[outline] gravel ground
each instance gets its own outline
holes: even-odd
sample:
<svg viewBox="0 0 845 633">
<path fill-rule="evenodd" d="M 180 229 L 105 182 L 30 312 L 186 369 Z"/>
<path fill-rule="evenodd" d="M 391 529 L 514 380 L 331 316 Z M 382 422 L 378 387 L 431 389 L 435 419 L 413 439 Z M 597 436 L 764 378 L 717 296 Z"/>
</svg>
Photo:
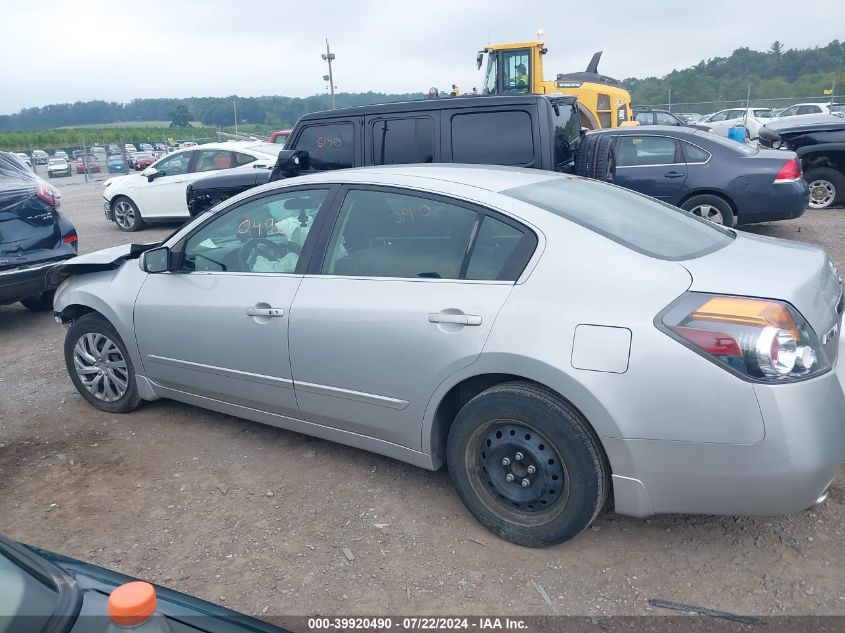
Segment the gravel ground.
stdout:
<svg viewBox="0 0 845 633">
<path fill-rule="evenodd" d="M 466 513 L 443 472 L 432 473 L 369 453 L 172 402 L 158 400 L 127 416 L 105 414 L 88 406 L 67 379 L 62 356 L 63 331 L 48 314 L 31 314 L 17 304 L 0 309 L 0 530 L 13 538 L 134 575 L 256 615 L 443 613 L 634 615 L 656 614 L 646 601 L 658 598 L 748 614 L 845 615 L 845 470 L 840 471 L 827 502 L 814 510 L 775 519 L 674 515 L 641 520 L 607 514 L 569 544 L 541 550 L 522 549 L 491 536 Z M 128 242 L 160 239 L 175 227 L 159 225 L 132 236 L 119 231 L 102 216 L 101 182 L 85 184 L 77 177 L 55 181 L 62 188 L 66 213 L 78 227 L 82 252 Z M 752 228 L 753 232 L 822 244 L 839 263 L 845 261 L 845 211 L 807 212 L 802 219 Z"/>
</svg>

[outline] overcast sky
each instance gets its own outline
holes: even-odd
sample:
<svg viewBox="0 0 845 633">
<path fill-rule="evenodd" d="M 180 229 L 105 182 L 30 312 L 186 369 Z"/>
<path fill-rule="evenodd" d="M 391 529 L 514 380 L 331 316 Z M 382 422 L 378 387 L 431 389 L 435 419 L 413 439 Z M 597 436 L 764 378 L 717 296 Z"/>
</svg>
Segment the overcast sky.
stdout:
<svg viewBox="0 0 845 633">
<path fill-rule="evenodd" d="M 0 0 L 3 34 L 0 44 L 0 114 L 13 113 L 24 107 L 97 99 L 122 102 L 145 97 L 308 95 L 326 92 L 326 67 L 321 58 L 327 36 L 337 57 L 333 67 L 338 91 L 412 92 L 458 84 L 464 91 L 479 83 L 474 61 L 477 50 L 487 43 L 533 40 L 542 28 L 549 52 L 545 59 L 547 80 L 558 73 L 583 70 L 594 51 L 604 50 L 600 72 L 617 78 L 659 76 L 715 56 L 727 56 L 740 45 L 763 51 L 777 38 L 790 49 L 825 44 L 835 38 L 845 39 L 845 0 L 743 0 L 713 0 L 689 2 L 682 0 L 594 0 L 578 2 L 571 0 L 396 0 L 320 1 L 242 0 L 38 0 L 32 1 Z"/>
</svg>

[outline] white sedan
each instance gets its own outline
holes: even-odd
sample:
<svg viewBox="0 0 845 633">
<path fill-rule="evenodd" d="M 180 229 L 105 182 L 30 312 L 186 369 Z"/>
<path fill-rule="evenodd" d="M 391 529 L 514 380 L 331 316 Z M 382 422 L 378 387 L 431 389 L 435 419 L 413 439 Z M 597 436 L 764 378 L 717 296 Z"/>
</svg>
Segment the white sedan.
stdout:
<svg viewBox="0 0 845 633">
<path fill-rule="evenodd" d="M 107 219 L 113 221 L 123 231 L 136 231 L 143 228 L 145 220 L 184 219 L 190 217 L 186 201 L 186 189 L 189 184 L 205 176 L 210 172 L 237 168 L 251 164 L 256 167 L 267 168 L 276 162 L 279 146 L 265 143 L 247 142 L 243 143 L 214 143 L 188 148 L 166 155 L 139 174 L 120 176 L 107 180 L 104 185 L 104 210 Z"/>
<path fill-rule="evenodd" d="M 777 117 L 770 108 L 734 108 L 720 111 L 706 117 L 696 122 L 697 125 L 708 127 L 710 132 L 723 136 L 728 136 L 728 130 L 732 127 L 743 126 L 747 129 L 746 139 L 757 139 L 760 126 Z"/>
</svg>

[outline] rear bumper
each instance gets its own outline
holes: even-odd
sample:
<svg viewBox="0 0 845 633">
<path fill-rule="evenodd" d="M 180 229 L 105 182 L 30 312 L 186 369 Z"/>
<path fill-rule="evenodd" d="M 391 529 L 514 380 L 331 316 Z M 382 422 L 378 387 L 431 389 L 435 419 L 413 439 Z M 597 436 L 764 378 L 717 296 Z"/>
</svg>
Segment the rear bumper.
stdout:
<svg viewBox="0 0 845 633">
<path fill-rule="evenodd" d="M 70 257 L 63 258 L 42 262 L 25 267 L 6 270 L 0 270 L 0 304 L 9 303 L 23 299 L 40 295 L 48 288 L 46 277 L 47 271 L 61 261 Z"/>
<path fill-rule="evenodd" d="M 747 224 L 792 219 L 802 216 L 809 202 L 809 187 L 803 179 L 791 182 L 771 184 L 771 192 L 767 195 L 754 196 L 738 204 L 738 213 L 737 218 L 738 224 Z"/>
<path fill-rule="evenodd" d="M 614 466 L 613 482 L 617 513 L 642 517 L 662 513 L 681 513 L 735 515 L 778 515 L 801 511 L 813 505 L 827 490 L 845 457 L 845 363 L 841 358 L 837 370 L 806 382 L 778 385 L 756 385 L 755 389 L 765 424 L 765 438 L 759 443 L 746 445 L 613 439 L 605 438 L 604 443 L 609 457 Z"/>
</svg>

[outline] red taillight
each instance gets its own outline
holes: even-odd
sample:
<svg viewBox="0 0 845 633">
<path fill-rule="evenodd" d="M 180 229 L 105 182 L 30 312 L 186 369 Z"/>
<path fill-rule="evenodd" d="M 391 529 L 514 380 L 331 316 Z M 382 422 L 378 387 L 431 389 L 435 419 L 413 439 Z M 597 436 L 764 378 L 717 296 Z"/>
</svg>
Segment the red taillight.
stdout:
<svg viewBox="0 0 845 633">
<path fill-rule="evenodd" d="M 77 241 L 78 237 L 75 233 L 64 238 L 63 241 L 65 244 L 69 244 Z"/>
<path fill-rule="evenodd" d="M 791 159 L 784 164 L 777 174 L 774 183 L 783 182 L 793 182 L 799 180 L 801 177 L 801 171 L 799 163 L 796 159 Z"/>
<path fill-rule="evenodd" d="M 684 338 L 708 353 L 718 356 L 732 356 L 741 357 L 742 355 L 738 342 L 731 335 L 721 332 L 682 326 L 676 326 L 671 329 Z"/>
<path fill-rule="evenodd" d="M 56 206 L 56 190 L 51 187 L 41 186 L 37 189 L 36 196 L 47 204 L 52 206 Z"/>
</svg>

